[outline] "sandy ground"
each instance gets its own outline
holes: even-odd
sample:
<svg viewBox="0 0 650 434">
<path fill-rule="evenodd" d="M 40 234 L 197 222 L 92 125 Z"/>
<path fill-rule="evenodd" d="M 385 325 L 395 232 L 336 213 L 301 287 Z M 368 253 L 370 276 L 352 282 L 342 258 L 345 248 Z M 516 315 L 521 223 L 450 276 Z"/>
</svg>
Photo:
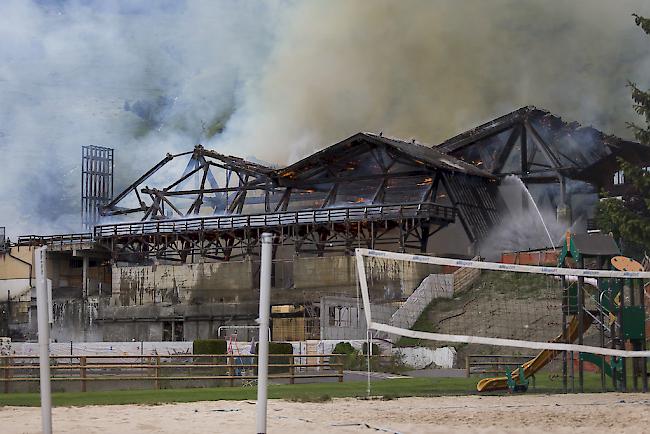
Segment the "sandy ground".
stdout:
<svg viewBox="0 0 650 434">
<path fill-rule="evenodd" d="M 268 433 L 447 433 L 451 432 L 484 433 L 607 433 L 618 432 L 633 433 L 650 432 L 650 395 L 634 394 L 583 394 L 579 395 L 529 395 L 481 397 L 477 396 L 424 398 L 405 398 L 387 401 L 373 400 L 339 399 L 323 403 L 301 403 L 269 400 Z M 218 433 L 255 433 L 255 403 L 251 401 L 216 401 L 146 406 L 142 405 L 68 407 L 55 408 L 53 412 L 54 433 Z M 4 407 L 0 409 L 0 430 L 3 434 L 26 433 L 38 433 L 40 426 L 40 408 Z"/>
</svg>

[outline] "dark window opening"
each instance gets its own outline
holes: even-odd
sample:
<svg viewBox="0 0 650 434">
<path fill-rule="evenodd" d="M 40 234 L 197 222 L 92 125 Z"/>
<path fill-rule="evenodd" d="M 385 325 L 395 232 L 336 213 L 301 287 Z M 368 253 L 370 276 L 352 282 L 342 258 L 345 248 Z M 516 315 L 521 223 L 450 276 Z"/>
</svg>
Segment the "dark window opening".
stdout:
<svg viewBox="0 0 650 434">
<path fill-rule="evenodd" d="M 184 341 L 184 325 L 183 321 L 163 321 L 162 325 L 163 325 L 162 341 Z"/>
</svg>

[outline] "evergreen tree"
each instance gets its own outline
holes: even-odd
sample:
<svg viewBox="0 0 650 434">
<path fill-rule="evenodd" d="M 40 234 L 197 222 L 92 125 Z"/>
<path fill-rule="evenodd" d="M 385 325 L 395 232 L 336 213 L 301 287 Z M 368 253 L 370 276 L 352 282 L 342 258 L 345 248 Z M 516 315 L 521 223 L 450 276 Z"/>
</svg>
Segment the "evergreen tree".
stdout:
<svg viewBox="0 0 650 434">
<path fill-rule="evenodd" d="M 632 192 L 622 200 L 614 198 L 607 198 L 600 202 L 597 211 L 597 222 L 602 231 L 611 233 L 623 243 L 626 253 L 638 257 L 650 249 L 650 173 L 630 162 L 619 159 L 620 167 L 624 174 L 625 182 L 633 187 Z M 635 111 L 646 121 L 644 126 L 633 123 L 628 123 L 638 141 L 645 144 L 650 144 L 650 91 L 640 89 L 635 83 L 629 82 Z M 646 34 L 650 35 L 650 19 L 634 14 L 635 22 Z"/>
</svg>

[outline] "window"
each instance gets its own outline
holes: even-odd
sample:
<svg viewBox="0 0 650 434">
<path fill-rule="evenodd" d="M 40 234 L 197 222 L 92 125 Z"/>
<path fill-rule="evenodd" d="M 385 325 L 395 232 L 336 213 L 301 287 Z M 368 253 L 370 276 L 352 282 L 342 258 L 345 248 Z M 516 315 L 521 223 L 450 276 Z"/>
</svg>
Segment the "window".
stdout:
<svg viewBox="0 0 650 434">
<path fill-rule="evenodd" d="M 347 328 L 358 325 L 358 311 L 356 307 L 346 306 L 330 306 L 328 311 L 329 317 L 329 325 L 336 327 L 345 327 Z"/>
<path fill-rule="evenodd" d="M 624 173 L 622 170 L 618 170 L 620 171 L 615 172 L 613 179 L 613 184 L 616 185 L 620 185 L 624 184 L 625 180 L 624 177 Z"/>
<path fill-rule="evenodd" d="M 162 341 L 183 341 L 184 337 L 183 328 L 183 321 L 162 321 L 163 330 L 162 337 Z"/>
</svg>

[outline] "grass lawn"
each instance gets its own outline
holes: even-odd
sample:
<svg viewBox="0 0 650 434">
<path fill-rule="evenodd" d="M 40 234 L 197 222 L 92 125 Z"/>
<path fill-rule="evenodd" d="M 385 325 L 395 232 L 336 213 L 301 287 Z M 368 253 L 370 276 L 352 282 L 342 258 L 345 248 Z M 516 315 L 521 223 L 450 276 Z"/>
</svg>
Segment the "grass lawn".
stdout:
<svg viewBox="0 0 650 434">
<path fill-rule="evenodd" d="M 75 392 L 53 393 L 53 406 L 109 405 L 116 404 L 149 404 L 219 400 L 247 400 L 256 398 L 256 389 L 249 387 L 220 387 L 210 388 L 143 390 L 130 390 L 99 392 Z M 477 377 L 470 378 L 404 378 L 373 381 L 371 385 L 371 395 L 384 397 L 388 399 L 395 397 L 454 395 L 476 394 Z M 365 397 L 367 384 L 363 382 L 325 383 L 286 385 L 269 385 L 269 398 L 305 401 L 326 401 L 333 397 Z M 0 406 L 39 406 L 39 393 L 10 393 L 0 395 Z M 544 393 L 561 392 L 561 378 L 552 378 L 547 374 L 538 376 L 535 389 L 531 388 L 528 393 Z M 585 373 L 585 392 L 600 392 L 600 375 Z"/>
</svg>

